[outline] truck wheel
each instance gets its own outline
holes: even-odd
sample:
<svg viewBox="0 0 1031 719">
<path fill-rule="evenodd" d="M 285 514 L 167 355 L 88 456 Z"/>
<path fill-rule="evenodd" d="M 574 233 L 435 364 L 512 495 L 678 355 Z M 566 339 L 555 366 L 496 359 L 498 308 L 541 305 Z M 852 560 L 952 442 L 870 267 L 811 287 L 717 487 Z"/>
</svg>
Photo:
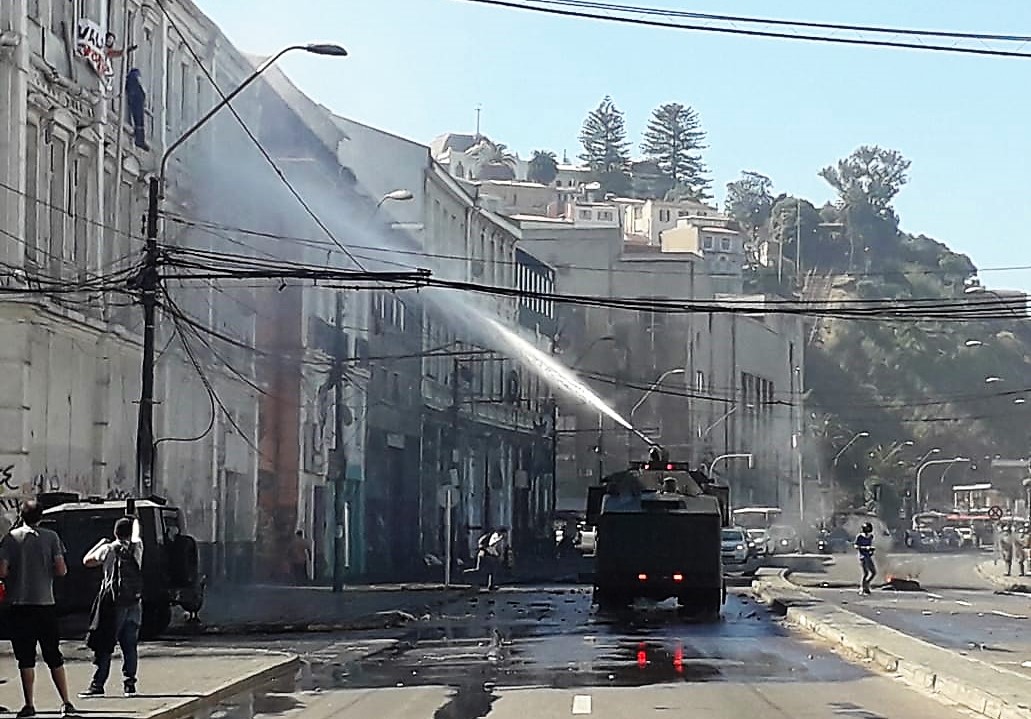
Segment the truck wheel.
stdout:
<svg viewBox="0 0 1031 719">
<path fill-rule="evenodd" d="M 142 619 L 142 623 L 140 629 L 140 637 L 144 640 L 150 640 L 159 637 L 167 628 L 171 621 L 171 606 L 167 603 L 161 603 L 145 602 L 143 606 Z"/>
</svg>

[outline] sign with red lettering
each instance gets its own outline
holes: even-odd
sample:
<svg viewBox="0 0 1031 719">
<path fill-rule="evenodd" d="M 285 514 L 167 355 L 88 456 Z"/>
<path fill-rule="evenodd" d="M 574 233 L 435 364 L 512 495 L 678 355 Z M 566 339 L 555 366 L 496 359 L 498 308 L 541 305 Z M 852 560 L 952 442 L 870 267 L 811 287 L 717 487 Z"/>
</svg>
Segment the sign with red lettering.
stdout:
<svg viewBox="0 0 1031 719">
<path fill-rule="evenodd" d="M 114 72 L 112 64 L 108 56 L 105 44 L 105 31 L 96 23 L 86 18 L 82 18 L 78 21 L 76 39 L 76 53 L 86 61 L 100 79 L 105 91 L 110 92 L 113 84 Z"/>
</svg>

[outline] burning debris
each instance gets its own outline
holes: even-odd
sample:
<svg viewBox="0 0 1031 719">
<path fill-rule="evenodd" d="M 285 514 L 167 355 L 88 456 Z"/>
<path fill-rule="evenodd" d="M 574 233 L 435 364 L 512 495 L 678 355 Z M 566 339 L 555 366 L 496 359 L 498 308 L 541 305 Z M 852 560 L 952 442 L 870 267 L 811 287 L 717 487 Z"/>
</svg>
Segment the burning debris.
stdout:
<svg viewBox="0 0 1031 719">
<path fill-rule="evenodd" d="M 880 587 L 884 590 L 895 591 L 903 591 L 918 592 L 923 590 L 918 580 L 914 577 L 907 577 L 892 575 L 887 575 L 885 583 Z"/>
</svg>

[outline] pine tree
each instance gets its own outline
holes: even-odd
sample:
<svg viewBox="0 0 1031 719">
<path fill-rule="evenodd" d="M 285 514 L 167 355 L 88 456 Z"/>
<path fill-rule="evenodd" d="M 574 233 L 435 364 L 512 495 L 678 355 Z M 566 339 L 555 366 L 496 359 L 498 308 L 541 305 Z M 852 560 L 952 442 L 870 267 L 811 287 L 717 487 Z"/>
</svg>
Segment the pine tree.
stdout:
<svg viewBox="0 0 1031 719">
<path fill-rule="evenodd" d="M 676 103 L 666 103 L 655 109 L 644 135 L 642 150 L 648 158 L 654 160 L 676 189 L 685 190 L 687 195 L 700 200 L 710 198 L 711 181 L 707 176 L 707 169 L 701 157 L 701 151 L 706 148 L 704 131 L 697 113 L 693 108 Z"/>
<path fill-rule="evenodd" d="M 579 155 L 591 168 L 596 179 L 601 183 L 604 190 L 618 194 L 625 194 L 630 185 L 627 169 L 629 162 L 629 143 L 626 138 L 626 132 L 624 115 L 614 104 L 610 96 L 606 96 L 596 109 L 592 110 L 584 121 L 579 139 L 585 151 Z"/>
</svg>

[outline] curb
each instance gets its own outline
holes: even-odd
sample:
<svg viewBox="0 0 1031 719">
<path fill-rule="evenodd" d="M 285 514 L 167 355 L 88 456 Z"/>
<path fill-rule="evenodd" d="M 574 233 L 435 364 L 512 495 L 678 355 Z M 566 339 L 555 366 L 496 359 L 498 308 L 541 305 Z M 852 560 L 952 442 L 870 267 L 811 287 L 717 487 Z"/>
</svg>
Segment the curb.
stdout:
<svg viewBox="0 0 1031 719">
<path fill-rule="evenodd" d="M 207 694 L 193 698 L 182 704 L 164 709 L 146 715 L 141 719 L 187 719 L 203 709 L 236 695 L 294 674 L 300 666 L 300 658 L 295 655 L 281 655 L 283 658 L 281 662 L 258 672 L 225 682 Z"/>
<path fill-rule="evenodd" d="M 985 569 L 989 562 L 985 561 L 975 565 L 975 572 L 984 580 L 996 587 L 996 591 L 1020 593 L 1031 593 L 1031 584 L 1024 582 L 1013 581 L 1016 578 L 1000 576 Z"/>
<path fill-rule="evenodd" d="M 1031 719 L 1031 706 L 1007 700 L 969 681 L 944 673 L 933 666 L 910 660 L 889 651 L 868 640 L 856 637 L 840 625 L 851 623 L 875 627 L 880 631 L 915 644 L 951 654 L 955 653 L 872 621 L 852 612 L 833 606 L 833 611 L 847 621 L 840 624 L 813 615 L 804 608 L 825 603 L 801 591 L 787 580 L 785 570 L 773 576 L 758 578 L 753 584 L 753 590 L 760 599 L 783 612 L 787 621 L 860 657 L 871 661 L 886 671 L 894 674 L 913 687 L 960 705 L 990 719 Z M 996 667 L 985 662 L 956 654 L 956 658 L 976 667 L 989 670 L 1001 677 L 1008 677 L 1028 681 L 1027 676 Z"/>
<path fill-rule="evenodd" d="M 453 588 L 453 593 L 446 597 L 441 597 L 418 608 L 392 609 L 363 615 L 342 621 L 296 621 L 280 620 L 214 624 L 194 623 L 172 625 L 162 633 L 162 637 L 183 637 L 225 635 L 262 635 L 356 631 L 398 628 L 419 620 L 414 612 L 426 613 L 436 611 L 449 603 L 477 593 L 479 588 L 466 585 Z"/>
</svg>

